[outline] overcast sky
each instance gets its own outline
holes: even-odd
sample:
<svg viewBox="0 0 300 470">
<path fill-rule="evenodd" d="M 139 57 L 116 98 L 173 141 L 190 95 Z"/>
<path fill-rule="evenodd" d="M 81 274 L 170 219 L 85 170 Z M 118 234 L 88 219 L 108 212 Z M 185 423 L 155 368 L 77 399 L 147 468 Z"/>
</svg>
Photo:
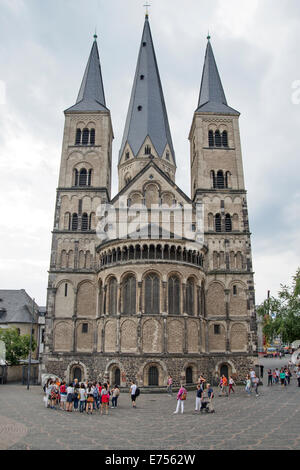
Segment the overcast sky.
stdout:
<svg viewBox="0 0 300 470">
<path fill-rule="evenodd" d="M 299 185 L 300 163 L 299 153 L 300 113 L 299 93 L 292 86 L 300 86 L 300 6 L 299 0 L 254 0 L 250 2 L 235 0 L 151 0 L 150 23 L 159 66 L 178 167 L 176 181 L 180 188 L 190 196 L 188 136 L 193 115 L 197 105 L 208 29 L 229 106 L 241 112 L 240 122 L 244 168 L 250 220 L 257 304 L 264 299 L 269 288 L 274 296 L 282 283 L 288 283 L 300 264 L 300 189 Z M 0 289 L 25 289 L 41 306 L 45 304 L 56 191 L 60 161 L 64 121 L 63 110 L 75 103 L 96 28 L 98 39 L 107 106 L 111 111 L 115 137 L 113 148 L 113 196 L 117 191 L 117 158 L 125 123 L 144 20 L 144 0 L 0 0 L 0 201 L 1 207 L 0 230 Z"/>
</svg>

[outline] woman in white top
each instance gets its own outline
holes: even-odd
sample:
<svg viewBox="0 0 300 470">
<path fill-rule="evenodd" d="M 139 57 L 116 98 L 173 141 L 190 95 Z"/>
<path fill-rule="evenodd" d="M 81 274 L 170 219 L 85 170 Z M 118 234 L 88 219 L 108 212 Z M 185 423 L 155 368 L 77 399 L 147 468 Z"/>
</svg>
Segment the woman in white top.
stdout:
<svg viewBox="0 0 300 470">
<path fill-rule="evenodd" d="M 71 412 L 72 412 L 73 405 L 74 393 L 74 388 L 72 383 L 71 382 L 67 388 L 67 396 L 66 411 Z"/>
</svg>

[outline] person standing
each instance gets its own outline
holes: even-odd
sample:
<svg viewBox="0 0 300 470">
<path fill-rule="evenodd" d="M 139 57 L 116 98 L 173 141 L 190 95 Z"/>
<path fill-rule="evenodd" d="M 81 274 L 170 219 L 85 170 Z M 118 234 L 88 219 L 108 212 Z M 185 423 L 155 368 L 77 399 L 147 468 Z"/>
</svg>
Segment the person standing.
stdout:
<svg viewBox="0 0 300 470">
<path fill-rule="evenodd" d="M 215 413 L 214 407 L 213 404 L 214 393 L 212 388 L 210 384 L 208 383 L 206 386 L 207 395 L 209 404 L 209 410 L 211 413 Z"/>
<path fill-rule="evenodd" d="M 184 404 L 186 400 L 187 396 L 187 392 L 183 385 L 184 384 L 181 384 L 177 396 L 177 406 L 175 411 L 174 414 L 178 414 L 180 408 L 181 406 L 181 412 L 183 415 L 184 411 Z"/>
<path fill-rule="evenodd" d="M 68 412 L 72 412 L 73 405 L 74 393 L 74 389 L 73 384 L 74 383 L 70 382 L 68 387 L 67 388 L 67 396 L 66 411 Z"/>
<path fill-rule="evenodd" d="M 132 407 L 135 408 L 136 408 L 136 393 L 137 387 L 134 381 L 131 381 L 130 384 L 131 384 L 130 387 L 130 394 L 132 403 Z"/>
<path fill-rule="evenodd" d="M 284 386 L 286 386 L 286 377 L 284 369 L 282 368 L 280 371 L 279 377 L 280 379 L 281 384 L 282 388 Z"/>
<path fill-rule="evenodd" d="M 247 393 L 249 397 L 251 393 L 251 380 L 250 375 L 247 375 L 246 380 L 246 385 L 245 390 Z"/>
<path fill-rule="evenodd" d="M 222 395 L 228 396 L 227 390 L 228 382 L 227 377 L 224 375 L 222 375 Z"/>
<path fill-rule="evenodd" d="M 268 372 L 268 386 L 272 386 L 273 384 L 273 374 L 271 369 L 269 369 Z"/>
<path fill-rule="evenodd" d="M 109 392 L 107 383 L 104 383 L 101 392 L 101 415 L 103 414 L 103 410 L 105 410 L 105 414 L 107 415 L 108 414 L 109 400 Z"/>
<path fill-rule="evenodd" d="M 198 382 L 196 393 L 196 398 L 195 411 L 200 411 L 201 407 L 201 400 L 203 391 L 201 386 Z"/>
<path fill-rule="evenodd" d="M 172 390 L 173 380 L 171 375 L 168 376 L 167 385 L 167 392 L 169 396 L 172 396 Z"/>
<path fill-rule="evenodd" d="M 259 395 L 258 390 L 259 382 L 259 378 L 255 376 L 253 380 L 254 386 L 254 388 L 256 396 L 257 398 Z"/>
<path fill-rule="evenodd" d="M 65 410 L 66 409 L 67 391 L 66 385 L 65 381 L 62 381 L 60 388 L 60 395 L 61 399 L 60 404 L 60 408 L 61 410 Z"/>
<path fill-rule="evenodd" d="M 111 408 L 117 408 L 117 404 L 118 398 L 120 394 L 120 391 L 118 386 L 116 384 L 115 386 L 112 390 L 112 404 Z"/>
<path fill-rule="evenodd" d="M 86 410 L 87 414 L 92 414 L 93 412 L 93 407 L 94 401 L 92 385 L 93 384 L 89 383 L 86 390 L 87 398 Z"/>
<path fill-rule="evenodd" d="M 79 391 L 80 397 L 79 406 L 80 404 L 79 409 L 80 413 L 84 413 L 83 412 L 86 408 L 86 404 L 87 396 L 84 383 L 81 383 L 81 385 Z"/>
</svg>

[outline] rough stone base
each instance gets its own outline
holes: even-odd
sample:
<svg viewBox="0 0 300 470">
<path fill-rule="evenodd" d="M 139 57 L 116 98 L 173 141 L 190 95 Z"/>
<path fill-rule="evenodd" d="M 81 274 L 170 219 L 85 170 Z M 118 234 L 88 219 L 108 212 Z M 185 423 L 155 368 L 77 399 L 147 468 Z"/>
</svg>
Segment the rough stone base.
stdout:
<svg viewBox="0 0 300 470">
<path fill-rule="evenodd" d="M 186 384 L 186 370 L 189 366 L 192 370 L 192 377 L 193 383 L 196 383 L 200 374 L 216 385 L 220 374 L 222 365 L 227 365 L 228 369 L 228 375 L 232 375 L 234 379 L 237 383 L 244 381 L 249 371 L 257 362 L 257 357 L 254 355 L 241 355 L 235 354 L 221 355 L 198 355 L 150 356 L 122 355 L 84 354 L 57 354 L 49 356 L 44 356 L 43 365 L 43 373 L 50 373 L 54 374 L 68 382 L 74 379 L 74 369 L 78 367 L 81 371 L 81 380 L 99 380 L 102 382 L 109 380 L 113 386 L 115 379 L 115 373 L 116 369 L 120 369 L 120 383 L 121 387 L 128 387 L 131 380 L 135 380 L 140 387 L 149 387 L 148 379 L 150 367 L 156 367 L 158 372 L 158 386 L 162 387 L 166 386 L 168 375 L 173 377 L 174 386 L 178 386 L 181 382 Z"/>
</svg>

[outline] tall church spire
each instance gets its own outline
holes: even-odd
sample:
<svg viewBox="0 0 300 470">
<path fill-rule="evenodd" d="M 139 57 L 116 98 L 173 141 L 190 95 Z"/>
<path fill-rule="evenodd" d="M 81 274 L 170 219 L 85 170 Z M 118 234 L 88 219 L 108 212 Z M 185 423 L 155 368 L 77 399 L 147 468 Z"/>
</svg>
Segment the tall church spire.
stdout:
<svg viewBox="0 0 300 470">
<path fill-rule="evenodd" d="M 205 56 L 200 93 L 197 112 L 205 112 L 227 114 L 232 114 L 239 115 L 239 112 L 228 106 L 226 98 L 220 77 L 214 56 L 210 40 L 210 36 L 208 34 L 208 42 Z"/>
<path fill-rule="evenodd" d="M 66 110 L 67 112 L 72 111 L 86 112 L 103 111 L 107 111 L 102 77 L 100 61 L 97 40 L 97 36 L 95 33 L 93 45 L 85 71 L 82 82 L 77 99 L 76 104 L 70 108 Z"/>
<path fill-rule="evenodd" d="M 151 33 L 148 14 L 146 14 L 144 27 L 132 91 L 124 133 L 119 156 L 120 161 L 127 142 L 136 158 L 146 138 L 149 137 L 159 157 L 161 158 L 168 144 L 173 160 L 175 164 L 175 155 L 169 125 L 162 87 Z"/>
</svg>

